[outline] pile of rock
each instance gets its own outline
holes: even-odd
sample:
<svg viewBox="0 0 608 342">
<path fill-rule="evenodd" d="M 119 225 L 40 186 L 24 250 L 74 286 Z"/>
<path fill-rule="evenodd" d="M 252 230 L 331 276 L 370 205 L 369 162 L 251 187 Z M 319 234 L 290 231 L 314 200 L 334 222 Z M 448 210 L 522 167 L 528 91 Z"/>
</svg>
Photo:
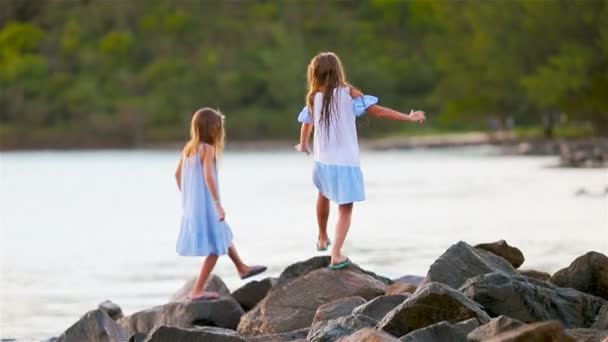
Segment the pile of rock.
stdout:
<svg viewBox="0 0 608 342">
<path fill-rule="evenodd" d="M 461 241 L 446 250 L 431 266 L 425 278 L 407 276 L 392 281 L 354 265 L 339 271 L 328 270 L 329 257 L 317 257 L 291 265 L 276 279 L 271 278 L 251 282 L 231 293 L 217 276 L 207 285 L 225 294 L 221 299 L 189 303 L 182 298 L 188 284 L 174 295 L 170 303 L 125 316 L 115 304 L 106 302 L 101 307 L 86 314 L 59 337 L 57 341 L 141 341 L 150 342 L 173 341 L 277 342 L 288 341 L 524 341 L 608 341 L 608 257 L 600 253 L 590 252 L 578 258 L 568 267 L 550 276 L 534 270 L 522 271 L 516 269 L 525 261 L 522 252 L 503 241 L 473 246 Z"/>
<path fill-rule="evenodd" d="M 562 166 L 569 167 L 584 167 L 588 168 L 595 167 L 603 167 L 608 166 L 608 141 L 604 140 L 597 139 L 581 142 L 560 142 L 560 162 Z"/>
</svg>

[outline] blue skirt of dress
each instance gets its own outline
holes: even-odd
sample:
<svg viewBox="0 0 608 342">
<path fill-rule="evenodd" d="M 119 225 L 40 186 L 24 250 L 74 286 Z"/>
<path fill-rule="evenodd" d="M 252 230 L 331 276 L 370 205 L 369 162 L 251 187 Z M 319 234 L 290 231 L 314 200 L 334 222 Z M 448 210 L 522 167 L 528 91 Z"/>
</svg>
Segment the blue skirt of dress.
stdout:
<svg viewBox="0 0 608 342">
<path fill-rule="evenodd" d="M 359 166 L 336 165 L 326 164 L 319 162 L 315 162 L 313 177 L 313 181 L 319 192 L 332 201 L 338 204 L 346 204 L 365 200 L 365 195 L 363 175 Z"/>
</svg>

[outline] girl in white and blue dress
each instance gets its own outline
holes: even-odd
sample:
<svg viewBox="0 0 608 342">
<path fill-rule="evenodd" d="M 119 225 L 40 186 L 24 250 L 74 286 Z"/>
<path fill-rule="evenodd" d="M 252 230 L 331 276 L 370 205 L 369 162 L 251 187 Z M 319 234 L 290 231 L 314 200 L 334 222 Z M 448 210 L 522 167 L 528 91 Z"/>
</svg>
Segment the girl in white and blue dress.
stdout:
<svg viewBox="0 0 608 342">
<path fill-rule="evenodd" d="M 313 181 L 319 192 L 316 205 L 318 228 L 317 250 L 324 251 L 330 244 L 327 233 L 327 225 L 331 201 L 339 205 L 339 215 L 329 269 L 339 269 L 349 265 L 351 260 L 342 254 L 342 247 L 350 226 L 353 202 L 365 200 L 365 194 L 363 176 L 360 168 L 358 139 L 355 119 L 367 112 L 376 117 L 399 121 L 424 123 L 425 113 L 421 111 L 411 111 L 407 115 L 389 108 L 379 106 L 377 97 L 366 95 L 346 82 L 343 69 L 339 57 L 331 51 L 319 54 L 312 59 L 308 67 L 308 92 L 305 105 L 297 120 L 302 123 L 300 141 L 295 149 L 309 154 L 309 138 L 314 127 L 314 137 L 313 148 L 315 162 L 313 176 Z"/>
<path fill-rule="evenodd" d="M 225 133 L 224 128 L 224 116 L 211 108 L 203 108 L 194 113 L 191 123 L 191 138 L 184 148 L 175 175 L 178 187 L 181 192 L 182 212 L 181 227 L 177 242 L 177 251 L 180 256 L 206 256 L 197 279 L 189 295 L 189 299 L 194 300 L 213 299 L 221 297 L 218 293 L 204 291 L 205 285 L 217 261 L 219 255 L 229 254 L 242 280 L 266 271 L 266 266 L 247 266 L 240 258 L 232 241 L 233 237 L 231 229 L 225 220 L 225 212 L 221 204 L 216 164 L 216 157 L 222 153 L 223 149 Z"/>
</svg>

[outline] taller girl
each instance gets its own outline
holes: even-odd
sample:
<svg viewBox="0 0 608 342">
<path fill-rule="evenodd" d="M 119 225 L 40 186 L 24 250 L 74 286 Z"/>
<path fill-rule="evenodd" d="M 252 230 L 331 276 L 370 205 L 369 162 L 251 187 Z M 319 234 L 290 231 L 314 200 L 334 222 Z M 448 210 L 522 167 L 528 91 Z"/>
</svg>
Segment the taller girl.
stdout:
<svg viewBox="0 0 608 342">
<path fill-rule="evenodd" d="M 425 113 L 421 111 L 411 111 L 407 115 L 391 109 L 377 105 L 378 97 L 365 95 L 359 90 L 347 83 L 340 59 L 335 53 L 325 52 L 317 55 L 310 62 L 307 73 L 308 91 L 306 98 L 306 105 L 297 119 L 301 124 L 300 142 L 295 149 L 309 154 L 309 138 L 314 127 L 314 154 L 315 162 L 313 176 L 313 181 L 319 192 L 316 207 L 319 233 L 318 234 L 317 249 L 321 251 L 326 250 L 330 243 L 327 233 L 327 225 L 330 208 L 330 200 L 339 205 L 339 215 L 335 235 L 335 243 L 332 250 L 330 269 L 339 269 L 350 265 L 350 260 L 342 254 L 342 247 L 350 226 L 353 207 L 353 202 L 365 200 L 363 176 L 360 167 L 358 139 L 355 120 L 366 112 L 376 117 L 399 121 L 424 123 Z"/>
</svg>

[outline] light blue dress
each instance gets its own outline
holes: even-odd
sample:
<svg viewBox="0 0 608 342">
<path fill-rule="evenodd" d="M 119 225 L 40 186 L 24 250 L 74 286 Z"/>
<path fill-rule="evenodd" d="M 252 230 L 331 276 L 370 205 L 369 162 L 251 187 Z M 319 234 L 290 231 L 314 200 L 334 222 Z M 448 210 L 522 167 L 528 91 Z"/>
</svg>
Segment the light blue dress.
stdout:
<svg viewBox="0 0 608 342">
<path fill-rule="evenodd" d="M 315 94 L 313 105 L 313 114 L 305 106 L 298 116 L 298 121 L 302 123 L 311 123 L 315 125 L 314 134 L 313 149 L 315 162 L 313 174 L 313 182 L 321 194 L 335 203 L 344 204 L 365 200 L 364 178 L 360 167 L 358 138 L 356 127 L 356 118 L 364 114 L 368 108 L 378 102 L 378 98 L 370 95 L 363 95 L 354 99 L 350 98 L 350 87 L 339 87 L 334 89 L 332 100 L 332 118 L 329 127 L 325 127 L 326 123 L 319 119 L 324 94 L 320 93 Z"/>
<path fill-rule="evenodd" d="M 228 249 L 232 243 L 233 236 L 229 225 L 224 221 L 220 221 L 214 202 L 204 177 L 203 163 L 200 156 L 202 149 L 202 144 L 197 154 L 189 157 L 182 156 L 181 196 L 182 208 L 181 226 L 177 242 L 177 253 L 182 256 L 196 256 L 223 255 L 228 253 Z M 215 180 L 219 190 L 219 183 L 215 161 L 213 167 Z"/>
</svg>

